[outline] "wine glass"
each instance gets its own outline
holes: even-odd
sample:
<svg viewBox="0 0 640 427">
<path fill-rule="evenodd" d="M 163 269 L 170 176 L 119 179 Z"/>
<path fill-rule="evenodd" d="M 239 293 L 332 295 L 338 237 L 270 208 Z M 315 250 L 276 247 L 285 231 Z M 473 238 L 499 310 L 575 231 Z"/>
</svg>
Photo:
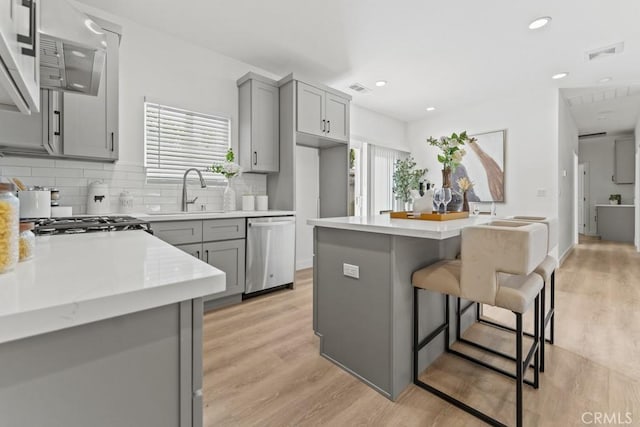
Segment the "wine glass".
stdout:
<svg viewBox="0 0 640 427">
<path fill-rule="evenodd" d="M 450 188 L 443 188 L 442 191 L 441 189 L 442 193 L 441 199 L 444 204 L 444 212 L 446 215 L 447 211 L 447 205 L 451 202 L 452 198 L 452 193 Z"/>
<path fill-rule="evenodd" d="M 437 211 L 439 214 L 440 210 L 440 207 L 443 202 L 442 199 L 442 190 L 440 189 L 434 191 L 434 195 L 433 200 L 434 198 L 434 203 L 436 203 L 437 207 Z"/>
</svg>

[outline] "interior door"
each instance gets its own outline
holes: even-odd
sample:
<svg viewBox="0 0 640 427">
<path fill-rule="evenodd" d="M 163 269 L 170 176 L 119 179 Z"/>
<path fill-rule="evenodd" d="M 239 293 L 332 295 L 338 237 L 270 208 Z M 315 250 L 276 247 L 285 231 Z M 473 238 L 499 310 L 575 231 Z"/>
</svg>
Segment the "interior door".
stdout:
<svg viewBox="0 0 640 427">
<path fill-rule="evenodd" d="M 324 128 L 325 130 L 326 122 L 324 117 L 325 107 L 325 92 L 319 89 L 301 82 L 297 82 L 297 131 L 319 136 L 325 136 Z"/>
<path fill-rule="evenodd" d="M 585 212 L 586 205 L 585 184 L 586 173 L 584 164 L 579 164 L 578 171 L 578 217 L 577 230 L 579 234 L 584 234 L 586 230 L 586 221 L 588 216 Z"/>
<path fill-rule="evenodd" d="M 325 115 L 326 121 L 326 136 L 330 138 L 346 142 L 349 138 L 349 101 L 343 98 L 334 95 L 330 93 L 326 93 Z"/>
</svg>

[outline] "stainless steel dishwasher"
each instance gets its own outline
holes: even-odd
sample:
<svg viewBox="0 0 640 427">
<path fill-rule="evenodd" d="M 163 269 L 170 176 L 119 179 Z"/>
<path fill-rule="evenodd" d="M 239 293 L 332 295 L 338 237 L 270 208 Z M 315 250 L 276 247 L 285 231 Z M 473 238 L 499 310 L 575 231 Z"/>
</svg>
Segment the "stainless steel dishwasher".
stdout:
<svg viewBox="0 0 640 427">
<path fill-rule="evenodd" d="M 272 288 L 293 283 L 295 271 L 295 217 L 291 216 L 280 217 L 252 218 L 248 220 L 247 229 L 246 278 L 246 288 L 245 293 L 249 294 L 266 290 Z"/>
</svg>

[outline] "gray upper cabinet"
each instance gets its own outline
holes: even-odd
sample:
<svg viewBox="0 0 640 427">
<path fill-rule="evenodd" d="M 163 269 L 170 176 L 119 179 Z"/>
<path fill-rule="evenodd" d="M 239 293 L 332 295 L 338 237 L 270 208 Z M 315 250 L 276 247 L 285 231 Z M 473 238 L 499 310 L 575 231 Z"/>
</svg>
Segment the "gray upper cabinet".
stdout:
<svg viewBox="0 0 640 427">
<path fill-rule="evenodd" d="M 349 109 L 350 103 L 349 99 L 341 97 L 333 93 L 323 90 L 299 81 L 297 83 L 297 124 L 296 131 L 304 133 L 345 142 L 349 141 Z"/>
<path fill-rule="evenodd" d="M 615 140 L 615 166 L 614 181 L 618 184 L 633 184 L 635 181 L 635 143 L 634 139 Z"/>
<path fill-rule="evenodd" d="M 40 74 L 39 70 L 40 56 L 39 48 L 40 8 L 40 0 L 32 0 L 28 3 L 21 0 L 2 0 L 0 4 L 0 109 L 19 112 L 26 114 L 38 113 L 40 106 Z"/>
<path fill-rule="evenodd" d="M 118 99 L 119 35 L 110 31 L 105 31 L 107 39 L 107 51 L 105 69 L 97 96 L 93 97 L 80 94 L 64 93 L 62 97 L 62 108 L 63 135 L 62 142 L 64 157 L 76 157 L 110 161 L 118 159 Z"/>
<path fill-rule="evenodd" d="M 266 173 L 279 171 L 279 91 L 274 80 L 250 73 L 238 80 L 239 94 L 239 152 L 240 163 L 245 171 Z"/>
<path fill-rule="evenodd" d="M 325 92 L 310 85 L 298 81 L 297 90 L 297 131 L 323 137 L 325 136 L 326 123 L 325 116 Z"/>
</svg>

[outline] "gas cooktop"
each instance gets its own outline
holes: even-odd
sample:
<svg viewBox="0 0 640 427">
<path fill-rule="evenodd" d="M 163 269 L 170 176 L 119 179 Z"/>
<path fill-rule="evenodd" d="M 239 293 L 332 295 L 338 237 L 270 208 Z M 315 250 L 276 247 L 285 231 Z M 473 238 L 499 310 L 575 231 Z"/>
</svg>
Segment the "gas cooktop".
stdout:
<svg viewBox="0 0 640 427">
<path fill-rule="evenodd" d="M 114 231 L 143 230 L 152 233 L 149 222 L 128 216 L 79 216 L 77 217 L 45 218 L 33 221 L 35 222 L 34 234 L 41 235 L 74 234 L 92 232 L 107 232 Z"/>
</svg>

